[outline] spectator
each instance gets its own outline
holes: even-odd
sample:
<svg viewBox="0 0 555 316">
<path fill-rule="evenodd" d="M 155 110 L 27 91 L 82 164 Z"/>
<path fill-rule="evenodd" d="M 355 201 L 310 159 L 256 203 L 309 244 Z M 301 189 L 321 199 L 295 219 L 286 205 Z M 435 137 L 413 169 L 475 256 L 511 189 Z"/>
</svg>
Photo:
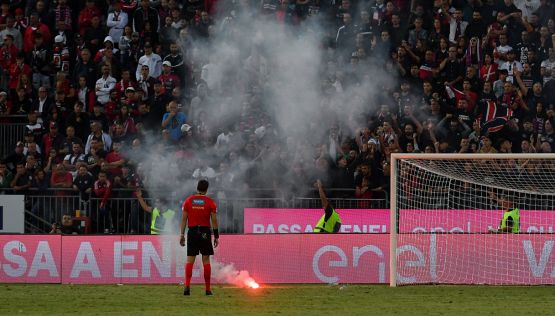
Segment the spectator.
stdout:
<svg viewBox="0 0 555 316">
<path fill-rule="evenodd" d="M 16 172 L 16 164 L 24 160 L 24 156 L 23 151 L 25 146 L 23 142 L 19 141 L 18 141 L 14 149 L 11 153 L 7 155 L 4 161 L 9 171 L 13 174 Z"/>
<path fill-rule="evenodd" d="M 110 180 L 108 180 L 106 172 L 100 171 L 98 175 L 98 179 L 94 182 L 94 193 L 97 198 L 101 199 L 98 207 L 99 213 L 97 226 L 98 226 L 100 232 L 104 231 L 105 234 L 114 231 L 113 220 L 108 202 L 111 195 L 112 189 L 112 185 Z"/>
<path fill-rule="evenodd" d="M 145 101 L 146 100 L 154 93 L 153 88 L 154 90 L 154 84 L 155 80 L 156 79 L 151 76 L 150 69 L 148 65 L 142 65 L 141 68 L 140 76 L 137 81 L 138 81 L 138 86 L 140 90 L 143 94 L 141 100 Z"/>
<path fill-rule="evenodd" d="M 16 172 L 10 184 L 12 189 L 14 190 L 15 194 L 21 194 L 25 195 L 28 191 L 26 191 L 30 188 L 33 179 L 33 175 L 25 168 L 25 164 L 22 160 L 16 163 Z"/>
<path fill-rule="evenodd" d="M 94 64 L 91 58 L 91 51 L 85 47 L 81 52 L 80 57 L 77 62 L 74 68 L 72 78 L 73 82 L 78 83 L 80 77 L 86 77 L 86 86 L 92 89 L 95 85 L 96 79 L 96 69 Z"/>
<path fill-rule="evenodd" d="M 104 131 L 107 131 L 110 125 L 109 119 L 108 118 L 103 111 L 102 105 L 99 103 L 94 103 L 93 111 L 90 115 L 90 121 L 96 121 L 100 123 L 104 127 Z"/>
<path fill-rule="evenodd" d="M 27 27 L 23 35 L 23 48 L 24 52 L 29 53 L 33 48 L 35 42 L 34 38 L 37 34 L 41 34 L 42 37 L 45 43 L 50 42 L 51 34 L 47 25 L 41 22 L 38 13 L 34 12 L 36 13 L 31 13 L 29 23 L 29 27 Z"/>
<path fill-rule="evenodd" d="M 86 143 L 85 150 L 85 154 L 89 154 L 91 147 L 91 143 L 93 139 L 98 141 L 102 143 L 103 145 L 102 149 L 107 152 L 109 152 L 111 148 L 112 144 L 112 140 L 109 134 L 105 133 L 102 129 L 101 123 L 97 122 L 92 122 L 91 125 L 91 133 L 88 137 Z"/>
<path fill-rule="evenodd" d="M 181 86 L 181 82 L 178 76 L 172 73 L 172 65 L 170 61 L 166 60 L 165 60 L 162 65 L 162 73 L 159 77 L 158 79 L 161 83 L 165 91 L 172 91 L 175 87 L 179 87 Z"/>
<path fill-rule="evenodd" d="M 85 44 L 90 51 L 92 56 L 96 55 L 97 51 L 99 50 L 104 39 L 107 35 L 103 28 L 100 24 L 100 17 L 97 15 L 93 15 L 90 20 L 91 25 L 85 28 L 85 33 L 84 31 L 83 37 Z"/>
<path fill-rule="evenodd" d="M 75 136 L 83 141 L 89 133 L 90 129 L 90 122 L 88 113 L 84 112 L 84 105 L 81 101 L 77 101 L 74 105 L 72 111 L 67 118 L 67 126 L 72 126 L 75 132 Z"/>
<path fill-rule="evenodd" d="M 75 136 L 75 128 L 72 126 L 67 126 L 65 130 L 65 133 L 66 137 L 64 137 L 60 151 L 60 154 L 65 155 L 66 155 L 72 152 L 74 142 L 75 143 L 81 143 L 82 145 L 82 140 Z"/>
<path fill-rule="evenodd" d="M 23 44 L 22 35 L 21 31 L 14 27 L 15 25 L 15 20 L 12 16 L 8 16 L 6 19 L 6 28 L 1 31 L 0 32 L 0 39 L 4 39 L 6 35 L 11 35 L 12 37 L 14 46 L 16 47 L 19 52 L 23 49 Z M 0 45 L 4 44 L 2 42 Z"/>
<path fill-rule="evenodd" d="M 73 179 L 71 175 L 65 167 L 65 164 L 57 164 L 54 169 L 51 176 L 50 181 L 50 187 L 53 188 L 67 189 L 72 188 Z M 55 196 L 65 196 L 69 193 L 65 191 L 55 191 Z M 69 205 L 63 205 L 62 208 L 67 208 Z M 67 202 L 67 200 L 64 201 Z"/>
<path fill-rule="evenodd" d="M 177 142 L 182 138 L 183 134 L 181 130 L 181 126 L 186 122 L 186 116 L 182 112 L 178 112 L 177 108 L 177 104 L 174 100 L 168 104 L 168 111 L 163 117 L 161 126 L 169 131 L 172 140 Z"/>
<path fill-rule="evenodd" d="M 43 37 L 41 33 L 37 33 L 34 37 L 34 44 L 31 50 L 27 54 L 27 60 L 30 61 L 30 65 L 32 72 L 33 87 L 36 91 L 42 86 L 48 89 L 51 87 L 50 78 L 50 72 L 51 74 L 49 58 L 51 54 L 44 42 Z"/>
<path fill-rule="evenodd" d="M 123 30 L 122 34 L 119 39 L 118 49 L 120 50 L 120 62 L 125 69 L 131 68 L 129 64 L 130 60 L 130 55 L 131 43 L 133 38 L 133 34 L 132 27 L 128 25 L 126 25 Z M 137 32 L 137 39 L 139 34 Z"/>
<path fill-rule="evenodd" d="M 153 52 L 153 48 L 151 42 L 146 42 L 144 45 L 144 55 L 139 58 L 137 67 L 136 72 L 136 77 L 139 82 L 143 76 L 142 75 L 142 70 L 144 65 L 148 66 L 149 72 L 149 76 L 155 78 L 159 77 L 161 73 L 161 69 L 162 63 L 161 57 L 157 54 Z M 146 1 L 148 0 L 141 0 Z"/>
<path fill-rule="evenodd" d="M 7 90 L 10 76 L 10 70 L 16 62 L 16 57 L 18 54 L 18 50 L 13 43 L 14 36 L 8 34 L 4 36 L 4 42 L 0 50 L 0 67 L 2 67 L 2 74 L 0 82 L 0 86 L 3 90 Z"/>
<path fill-rule="evenodd" d="M 134 13 L 133 20 L 133 31 L 140 33 L 144 31 L 144 27 L 147 22 L 150 24 L 151 29 L 155 32 L 159 32 L 160 22 L 160 17 L 157 10 L 149 6 L 149 0 L 140 0 L 140 5 Z"/>
<path fill-rule="evenodd" d="M 88 170 L 86 164 L 78 167 L 77 174 L 73 182 L 73 190 L 78 191 L 80 195 L 80 199 L 83 201 L 88 201 L 90 196 L 92 193 L 95 181 L 92 175 Z"/>
<path fill-rule="evenodd" d="M 113 150 L 108 153 L 105 160 L 106 163 L 105 166 L 107 169 L 111 178 L 117 177 L 121 177 L 122 173 L 122 166 L 127 162 L 123 155 L 121 151 L 123 144 L 120 138 L 113 141 Z"/>
<path fill-rule="evenodd" d="M 73 219 L 70 214 L 65 214 L 62 216 L 62 220 L 61 225 L 58 223 L 54 223 L 52 224 L 50 234 L 76 235 L 80 233 L 80 231 L 78 227 L 74 224 Z"/>
<path fill-rule="evenodd" d="M 549 50 L 548 58 L 542 61 L 541 64 L 541 76 L 543 77 L 543 81 L 544 85 L 552 78 L 552 72 L 555 68 L 555 49 L 553 48 L 549 48 L 548 52 Z"/>
<path fill-rule="evenodd" d="M 109 94 L 114 88 L 116 84 L 116 79 L 110 75 L 110 68 L 107 64 L 102 67 L 102 77 L 96 81 L 95 89 L 97 97 L 97 101 L 103 105 L 105 105 L 109 100 Z"/>
<path fill-rule="evenodd" d="M 210 180 L 215 178 L 216 177 L 216 173 L 214 169 L 207 164 L 205 160 L 199 160 L 198 163 L 199 163 L 199 167 L 195 169 L 192 175 L 192 178 L 196 180 L 205 179 Z"/>
<path fill-rule="evenodd" d="M 416 45 L 417 40 L 426 40 L 428 37 L 428 32 L 427 30 L 423 28 L 423 22 L 422 18 L 418 17 L 414 20 L 414 29 L 410 30 L 408 36 L 408 42 L 411 47 L 415 47 Z"/>
<path fill-rule="evenodd" d="M 60 23 L 65 26 L 71 26 L 72 24 L 72 12 L 71 8 L 67 5 L 67 0 L 58 0 L 58 4 L 56 8 L 54 10 L 55 19 L 56 23 Z"/>
<path fill-rule="evenodd" d="M 114 46 L 114 40 L 112 36 L 109 35 L 104 38 L 103 44 L 103 48 L 99 50 L 98 51 L 95 56 L 93 60 L 96 63 L 98 63 L 105 59 L 106 55 L 105 52 L 110 51 L 114 54 L 119 54 L 119 50 Z"/>
<path fill-rule="evenodd" d="M 497 153 L 497 150 L 492 146 L 492 142 L 490 137 L 488 136 L 482 136 L 481 140 L 481 144 L 480 148 L 479 153 Z"/>
<path fill-rule="evenodd" d="M 466 27 L 464 32 L 465 38 L 470 38 L 477 37 L 475 38 L 481 39 L 487 30 L 487 27 L 485 22 L 482 18 L 482 13 L 478 10 L 474 10 L 472 13 L 472 19 L 468 24 Z M 462 21 L 461 23 L 461 28 L 462 26 Z"/>
<path fill-rule="evenodd" d="M 128 25 L 128 15 L 126 12 L 122 11 L 121 2 L 120 0 L 115 0 L 113 3 L 113 11 L 109 13 L 107 19 L 106 26 L 110 28 L 108 34 L 113 40 L 115 45 L 119 45 L 120 39 L 122 37 L 124 28 Z"/>
<path fill-rule="evenodd" d="M 97 17 L 102 14 L 95 4 L 95 0 L 86 0 L 85 6 L 81 11 L 79 15 L 78 22 L 79 34 L 84 35 L 87 29 L 92 26 L 93 22 L 92 23 L 93 17 Z"/>
<path fill-rule="evenodd" d="M 13 179 L 13 174 L 9 171 L 5 162 L 6 161 L 0 160 L 0 194 L 4 194 L 8 191 L 5 190 L 11 188 L 11 183 Z"/>
<path fill-rule="evenodd" d="M 517 83 L 514 79 L 513 75 L 515 71 L 521 72 L 523 71 L 523 67 L 521 63 L 515 59 L 516 54 L 515 50 L 510 50 L 506 55 L 506 61 L 502 63 L 499 67 L 500 70 L 507 70 L 508 75 L 507 80 L 511 82 L 512 83 Z"/>
<path fill-rule="evenodd" d="M 103 69 L 101 68 L 105 66 L 109 66 L 110 71 L 110 75 L 116 79 L 116 80 L 120 79 L 121 71 L 121 66 L 119 60 L 119 59 L 112 50 L 104 50 L 103 52 L 103 56 L 98 66 L 99 69 Z"/>
<path fill-rule="evenodd" d="M 83 152 L 81 143 L 74 143 L 72 146 L 72 153 L 65 156 L 64 158 L 63 165 L 64 165 L 66 170 L 72 171 L 76 171 L 76 166 L 78 161 L 83 161 L 85 158 Z"/>
<path fill-rule="evenodd" d="M 134 117 L 129 111 L 129 107 L 123 103 L 118 114 L 117 114 L 112 126 L 112 133 L 115 126 L 121 125 L 122 130 L 118 137 L 135 134 L 136 132 L 136 127 Z"/>
<path fill-rule="evenodd" d="M 168 55 L 164 57 L 164 62 L 167 61 L 171 64 L 171 73 L 177 76 L 181 81 L 185 85 L 190 83 L 190 80 L 188 70 L 184 62 L 184 57 L 180 51 L 178 44 L 174 42 L 169 45 L 170 51 Z"/>
<path fill-rule="evenodd" d="M 38 90 L 38 97 L 33 103 L 31 109 L 31 111 L 36 111 L 42 117 L 46 117 L 46 113 L 48 113 L 49 112 L 51 107 L 53 107 L 53 103 L 52 99 L 48 96 L 48 92 L 47 87 L 41 86 Z"/>
<path fill-rule="evenodd" d="M 42 139 L 42 145 L 43 143 L 45 153 L 49 153 L 51 149 L 53 149 L 57 152 L 61 149 L 63 140 L 63 136 L 62 135 L 58 133 L 58 126 L 56 122 L 51 122 L 47 125 L 49 125 L 49 132 L 44 135 Z"/>
<path fill-rule="evenodd" d="M 131 77 L 130 70 L 124 68 L 121 73 L 121 80 L 119 80 L 116 84 L 114 88 L 117 92 L 119 98 L 126 98 L 125 93 L 127 88 L 133 88 L 133 91 L 135 91 L 136 86 L 135 82 L 133 82 Z"/>
</svg>

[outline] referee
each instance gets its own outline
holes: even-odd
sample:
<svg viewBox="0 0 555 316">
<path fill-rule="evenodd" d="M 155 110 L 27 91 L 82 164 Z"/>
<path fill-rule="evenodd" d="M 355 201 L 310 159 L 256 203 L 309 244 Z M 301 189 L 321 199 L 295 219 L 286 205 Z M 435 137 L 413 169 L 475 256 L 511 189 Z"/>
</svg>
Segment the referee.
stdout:
<svg viewBox="0 0 555 316">
<path fill-rule="evenodd" d="M 210 197 L 206 196 L 208 190 L 209 184 L 207 180 L 199 180 L 197 186 L 197 193 L 188 197 L 184 202 L 182 207 L 183 215 L 181 225 L 180 245 L 183 247 L 186 243 L 185 234 L 185 228 L 188 227 L 187 238 L 188 242 L 187 249 L 187 259 L 184 295 L 190 295 L 190 285 L 195 258 L 200 252 L 203 264 L 206 295 L 213 295 L 210 286 L 211 271 L 210 256 L 214 254 L 211 237 L 211 225 L 214 235 L 214 239 L 213 244 L 214 248 L 218 246 L 219 240 L 218 224 L 216 214 L 216 204 Z"/>
</svg>

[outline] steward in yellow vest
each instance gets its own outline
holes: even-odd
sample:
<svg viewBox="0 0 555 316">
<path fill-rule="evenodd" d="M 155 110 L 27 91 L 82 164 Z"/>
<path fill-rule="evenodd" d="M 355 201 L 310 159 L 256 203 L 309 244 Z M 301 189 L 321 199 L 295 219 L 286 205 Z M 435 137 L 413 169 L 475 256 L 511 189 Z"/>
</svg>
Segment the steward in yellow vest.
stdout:
<svg viewBox="0 0 555 316">
<path fill-rule="evenodd" d="M 519 209 L 517 208 L 512 208 L 514 209 L 509 209 L 504 212 L 500 227 L 500 232 L 515 233 L 519 233 L 520 229 L 519 216 Z"/>
<path fill-rule="evenodd" d="M 503 233 L 520 233 L 520 220 L 519 209 L 514 207 L 513 201 L 507 195 L 499 197 L 494 193 L 490 191 L 490 197 L 500 206 L 505 210 L 500 225 L 497 230 L 492 231 L 494 232 Z"/>
<path fill-rule="evenodd" d="M 338 233 L 340 229 L 341 225 L 341 220 L 339 214 L 335 210 L 331 204 L 327 199 L 321 181 L 318 179 L 314 186 L 318 189 L 319 194 L 325 213 L 319 220 L 316 225 L 314 231 L 316 233 Z"/>
<path fill-rule="evenodd" d="M 175 216 L 176 212 L 168 208 L 162 207 L 161 208 L 149 206 L 143 198 L 141 190 L 137 190 L 136 193 L 137 198 L 142 209 L 146 212 L 151 213 L 151 220 L 150 231 L 152 235 L 157 235 L 161 234 L 165 232 L 171 232 L 172 226 L 172 222 Z"/>
</svg>

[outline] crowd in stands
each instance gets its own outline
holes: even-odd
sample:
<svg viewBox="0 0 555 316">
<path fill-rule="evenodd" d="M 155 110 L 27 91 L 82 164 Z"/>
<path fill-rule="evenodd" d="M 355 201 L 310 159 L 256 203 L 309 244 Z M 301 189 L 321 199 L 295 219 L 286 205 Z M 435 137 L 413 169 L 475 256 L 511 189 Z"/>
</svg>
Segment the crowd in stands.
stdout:
<svg viewBox="0 0 555 316">
<path fill-rule="evenodd" d="M 221 188 L 308 188 L 319 177 L 328 189 L 351 189 L 333 193 L 334 197 L 372 198 L 375 192 L 389 189 L 389 154 L 393 152 L 490 153 L 555 153 L 555 9 L 551 0 L 217 0 L 84 0 L 2 0 L 0 10 L 0 124 L 23 122 L 27 128 L 24 139 L 18 139 L 14 150 L 0 162 L 0 188 L 26 194 L 32 187 L 43 193 L 48 188 L 64 188 L 100 198 L 103 209 L 115 188 L 137 188 L 149 180 L 144 170 L 160 167 L 152 163 L 142 164 L 138 157 L 148 148 L 181 162 L 173 177 L 207 178 Z M 287 139 L 272 117 L 271 104 L 265 104 L 265 79 L 272 71 L 270 61 L 263 68 L 264 52 L 245 47 L 243 73 L 213 75 L 210 60 L 194 53 L 197 45 L 209 46 L 214 37 L 234 39 L 234 21 L 247 14 L 303 31 L 308 21 L 318 20 L 324 29 L 320 49 L 325 52 L 320 68 L 322 107 L 331 107 L 328 100 L 345 99 L 350 88 L 360 86 L 369 74 L 384 72 L 395 80 L 365 101 L 364 112 L 347 111 L 331 117 L 322 137 L 311 139 Z M 231 90 L 240 90 L 242 109 L 231 119 L 219 123 L 218 116 Z M 215 158 L 207 161 L 199 152 L 209 153 Z"/>
</svg>

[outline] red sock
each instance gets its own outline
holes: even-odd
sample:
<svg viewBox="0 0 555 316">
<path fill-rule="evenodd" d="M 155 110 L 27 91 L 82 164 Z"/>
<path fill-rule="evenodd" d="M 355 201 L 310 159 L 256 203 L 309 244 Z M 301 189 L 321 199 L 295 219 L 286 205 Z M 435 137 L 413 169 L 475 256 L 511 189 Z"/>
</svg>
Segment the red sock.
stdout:
<svg viewBox="0 0 555 316">
<path fill-rule="evenodd" d="M 211 264 L 209 263 L 203 265 L 204 271 L 204 276 L 206 291 L 210 291 L 211 290 L 210 286 L 211 274 Z"/>
<path fill-rule="evenodd" d="M 191 280 L 192 276 L 193 268 L 193 263 L 186 263 L 186 272 L 185 285 L 186 287 L 190 287 Z"/>
</svg>

